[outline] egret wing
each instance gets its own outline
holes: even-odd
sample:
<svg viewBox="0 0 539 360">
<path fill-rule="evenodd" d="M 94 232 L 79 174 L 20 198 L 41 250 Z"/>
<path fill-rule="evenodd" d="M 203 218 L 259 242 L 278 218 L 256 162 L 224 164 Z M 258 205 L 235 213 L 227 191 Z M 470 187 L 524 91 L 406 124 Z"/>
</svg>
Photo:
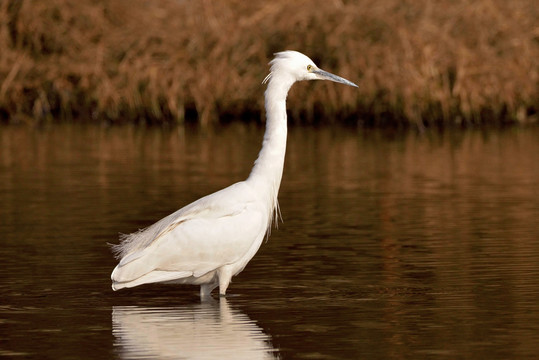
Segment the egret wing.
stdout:
<svg viewBox="0 0 539 360">
<path fill-rule="evenodd" d="M 267 222 L 267 216 L 258 202 L 249 196 L 250 188 L 244 184 L 239 183 L 221 191 L 199 200 L 199 204 L 190 204 L 191 211 L 187 211 L 161 230 L 154 239 L 143 248 L 125 256 L 113 273 L 113 280 L 119 282 L 133 281 L 152 271 L 186 272 L 198 277 L 221 266 L 233 263 L 241 259 L 249 250 L 265 233 Z"/>
<path fill-rule="evenodd" d="M 248 252 L 252 245 L 264 235 L 266 217 L 256 207 L 246 206 L 242 211 L 218 218 L 198 218 L 185 221 L 157 242 L 155 252 L 159 254 L 158 268 L 164 270 L 192 270 L 195 278 L 224 265 L 237 262 Z"/>
<path fill-rule="evenodd" d="M 226 216 L 236 211 L 241 208 L 243 204 L 253 201 L 256 197 L 251 188 L 244 182 L 239 182 L 219 191 L 206 196 L 180 209 L 150 226 L 132 234 L 122 235 L 120 244 L 113 246 L 113 250 L 121 260 L 120 266 L 135 259 L 140 255 L 142 250 L 154 243 L 154 241 L 167 233 L 183 222 L 195 218 L 208 218 Z"/>
</svg>

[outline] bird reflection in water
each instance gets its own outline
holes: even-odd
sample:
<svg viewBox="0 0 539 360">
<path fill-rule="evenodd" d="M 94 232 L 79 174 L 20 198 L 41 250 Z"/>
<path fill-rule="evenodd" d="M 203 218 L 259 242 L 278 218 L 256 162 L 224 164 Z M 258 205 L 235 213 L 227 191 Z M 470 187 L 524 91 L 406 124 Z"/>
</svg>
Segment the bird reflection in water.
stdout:
<svg viewBox="0 0 539 360">
<path fill-rule="evenodd" d="M 246 315 L 236 309 L 231 309 L 226 299 L 222 297 L 219 301 L 211 300 L 194 305 L 171 307 L 114 306 L 112 312 L 112 327 L 115 338 L 115 346 L 120 349 L 120 354 L 123 359 L 143 358 L 164 359 L 279 359 L 277 350 L 272 347 L 269 336 Z"/>
</svg>

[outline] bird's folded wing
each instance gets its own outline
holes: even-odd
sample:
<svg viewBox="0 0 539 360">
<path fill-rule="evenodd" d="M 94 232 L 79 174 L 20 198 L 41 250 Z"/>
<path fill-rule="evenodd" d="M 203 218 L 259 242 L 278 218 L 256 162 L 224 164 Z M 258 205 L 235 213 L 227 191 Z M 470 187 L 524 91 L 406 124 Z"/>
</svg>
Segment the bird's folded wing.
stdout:
<svg viewBox="0 0 539 360">
<path fill-rule="evenodd" d="M 130 234 L 122 235 L 120 244 L 113 246 L 113 250 L 121 260 L 120 266 L 135 259 L 139 256 L 142 250 L 151 245 L 157 240 L 171 231 L 183 222 L 198 218 L 215 218 L 226 217 L 241 211 L 247 205 L 253 202 L 256 196 L 248 185 L 244 182 L 239 182 L 219 191 L 204 197 L 184 207 L 146 228 Z"/>
<path fill-rule="evenodd" d="M 162 271 L 188 271 L 197 277 L 224 265 L 234 263 L 243 257 L 253 245 L 264 236 L 267 220 L 267 216 L 257 202 L 247 202 L 237 201 L 231 206 L 219 206 L 220 210 L 199 208 L 196 216 L 186 216 L 179 220 L 171 223 L 158 234 L 153 240 L 142 249 L 134 252 L 124 257 L 118 266 L 116 273 L 116 281 L 130 281 L 155 270 Z"/>
</svg>

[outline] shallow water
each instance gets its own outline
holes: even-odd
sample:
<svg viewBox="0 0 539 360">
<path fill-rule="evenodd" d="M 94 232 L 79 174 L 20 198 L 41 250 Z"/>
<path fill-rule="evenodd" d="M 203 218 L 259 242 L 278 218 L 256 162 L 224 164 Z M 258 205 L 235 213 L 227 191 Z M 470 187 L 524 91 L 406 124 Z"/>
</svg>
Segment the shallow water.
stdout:
<svg viewBox="0 0 539 360">
<path fill-rule="evenodd" d="M 195 359 L 318 359 L 456 358 L 477 359 L 534 358 L 539 351 L 539 128 L 414 134 L 335 128 L 291 128 L 280 199 L 283 221 L 229 289 L 229 297 L 200 303 L 197 287 L 150 285 L 118 292 L 111 291 L 109 275 L 115 263 L 107 244 L 116 242 L 118 233 L 128 233 L 144 227 L 199 197 L 247 177 L 259 149 L 263 128 L 236 124 L 206 132 L 193 128 L 172 129 L 62 125 L 42 128 L 0 127 L 0 302 L 0 356 L 46 358 Z"/>
</svg>

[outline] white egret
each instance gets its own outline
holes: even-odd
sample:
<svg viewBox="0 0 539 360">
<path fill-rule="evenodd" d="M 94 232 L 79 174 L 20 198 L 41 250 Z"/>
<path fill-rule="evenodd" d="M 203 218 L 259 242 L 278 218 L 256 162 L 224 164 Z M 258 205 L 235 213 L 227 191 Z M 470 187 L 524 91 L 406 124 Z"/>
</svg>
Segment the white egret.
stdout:
<svg viewBox="0 0 539 360">
<path fill-rule="evenodd" d="M 287 130 L 286 98 L 289 90 L 296 81 L 309 80 L 328 80 L 356 87 L 354 83 L 318 68 L 310 58 L 296 51 L 278 52 L 270 64 L 270 72 L 263 82 L 268 84 L 265 92 L 266 128 L 261 151 L 248 178 L 193 202 L 145 229 L 122 237 L 120 244 L 113 246 L 120 261 L 111 275 L 113 289 L 117 290 L 149 283 L 167 283 L 200 285 L 200 296 L 208 296 L 218 285 L 220 295 L 224 296 L 232 277 L 241 272 L 258 250 L 273 221 L 279 215 L 277 196 L 282 176 L 286 148 Z"/>
</svg>

